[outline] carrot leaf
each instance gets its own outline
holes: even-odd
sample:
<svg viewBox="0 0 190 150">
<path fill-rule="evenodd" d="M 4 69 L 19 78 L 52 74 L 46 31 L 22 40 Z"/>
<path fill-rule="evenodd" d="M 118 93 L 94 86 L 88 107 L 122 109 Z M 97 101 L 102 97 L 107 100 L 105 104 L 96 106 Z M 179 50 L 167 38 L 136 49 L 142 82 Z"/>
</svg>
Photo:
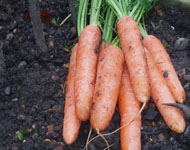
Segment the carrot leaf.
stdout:
<svg viewBox="0 0 190 150">
<path fill-rule="evenodd" d="M 101 4 L 102 0 L 93 0 L 91 1 L 90 16 L 90 25 L 93 25 L 98 26 L 99 24 L 99 20 L 100 12 Z"/>
</svg>

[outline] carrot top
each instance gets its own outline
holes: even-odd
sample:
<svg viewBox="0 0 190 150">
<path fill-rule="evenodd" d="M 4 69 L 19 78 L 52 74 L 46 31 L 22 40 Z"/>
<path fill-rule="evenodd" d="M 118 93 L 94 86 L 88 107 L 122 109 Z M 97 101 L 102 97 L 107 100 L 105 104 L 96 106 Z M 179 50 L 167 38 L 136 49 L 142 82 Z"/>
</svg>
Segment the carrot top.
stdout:
<svg viewBox="0 0 190 150">
<path fill-rule="evenodd" d="M 114 27 L 113 27 L 116 20 L 116 17 L 114 13 L 109 6 L 107 9 L 105 20 L 104 23 L 103 34 L 102 38 L 103 42 L 107 43 L 111 43 L 113 34 Z"/>
<path fill-rule="evenodd" d="M 158 0 L 118 0 L 120 1 L 116 0 L 106 0 L 106 1 L 108 4 L 113 10 L 118 18 L 119 19 L 120 19 L 125 16 L 129 16 L 133 17 L 136 21 L 138 23 L 143 15 L 144 14 L 149 11 L 152 7 L 153 6 L 155 5 Z"/>
<path fill-rule="evenodd" d="M 102 0 L 92 0 L 91 2 L 90 17 L 90 25 L 93 25 L 98 26 L 99 24 L 99 20 L 100 12 L 101 4 Z"/>
<path fill-rule="evenodd" d="M 87 15 L 88 5 L 88 1 L 90 0 L 80 0 L 78 10 L 77 23 L 77 27 L 78 37 L 79 37 L 82 31 L 86 25 L 87 19 Z"/>
</svg>

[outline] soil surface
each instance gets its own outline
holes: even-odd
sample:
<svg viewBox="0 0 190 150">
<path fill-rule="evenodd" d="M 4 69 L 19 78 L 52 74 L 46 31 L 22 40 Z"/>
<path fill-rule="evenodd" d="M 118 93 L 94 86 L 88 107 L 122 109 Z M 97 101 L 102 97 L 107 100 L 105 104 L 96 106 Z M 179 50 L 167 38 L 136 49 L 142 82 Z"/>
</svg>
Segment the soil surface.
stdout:
<svg viewBox="0 0 190 150">
<path fill-rule="evenodd" d="M 70 14 L 69 5 L 67 1 L 59 0 L 42 0 L 40 4 L 41 10 L 47 11 L 51 13 L 53 18 L 57 18 L 57 24 L 49 24 L 46 22 L 43 23 L 44 32 L 48 49 L 48 55 L 41 55 L 35 44 L 30 19 L 24 20 L 22 17 L 27 10 L 27 3 L 23 0 L 16 1 L 10 0 L 0 0 L 0 40 L 3 44 L 3 48 L 6 66 L 6 72 L 4 76 L 0 78 L 0 150 L 82 150 L 85 145 L 89 130 L 89 122 L 82 123 L 79 136 L 76 142 L 69 146 L 65 144 L 62 138 L 62 124 L 64 108 L 64 90 L 65 82 L 68 71 L 68 66 L 70 54 L 70 50 L 77 37 L 76 31 L 71 18 L 66 21 L 64 25 L 59 26 L 62 20 Z M 186 91 L 186 97 L 185 104 L 190 106 L 190 15 L 175 7 L 167 8 L 163 7 L 154 9 L 145 19 L 149 33 L 154 35 L 161 39 L 170 54 L 172 61 L 183 85 Z M 190 128 L 188 121 L 186 131 L 182 134 L 177 134 L 171 131 L 165 124 L 154 103 L 151 100 L 142 115 L 142 150 L 186 150 L 190 149 Z M 110 148 L 112 150 L 120 149 L 119 132 L 106 137 L 110 145 L 113 144 Z M 102 133 L 107 133 L 112 131 L 119 127 L 120 117 L 117 109 L 107 130 Z M 101 150 L 106 147 L 105 142 L 100 138 L 98 138 L 89 144 L 89 150 Z M 95 136 L 96 132 L 93 132 L 91 137 Z"/>
</svg>

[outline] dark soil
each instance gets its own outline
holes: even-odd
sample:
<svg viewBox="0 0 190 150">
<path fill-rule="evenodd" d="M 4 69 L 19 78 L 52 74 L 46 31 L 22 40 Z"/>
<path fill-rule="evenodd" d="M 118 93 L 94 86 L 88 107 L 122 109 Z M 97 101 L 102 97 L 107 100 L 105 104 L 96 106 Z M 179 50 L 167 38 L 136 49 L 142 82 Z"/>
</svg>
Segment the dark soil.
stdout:
<svg viewBox="0 0 190 150">
<path fill-rule="evenodd" d="M 46 43 L 48 46 L 48 55 L 41 55 L 38 50 L 34 42 L 30 20 L 23 20 L 22 17 L 27 10 L 27 3 L 23 0 L 18 1 L 8 0 L 0 0 L 0 40 L 3 44 L 3 51 L 6 62 L 6 74 L 0 78 L 0 150 L 82 150 L 85 145 L 89 130 L 89 122 L 82 123 L 80 133 L 76 142 L 69 146 L 64 143 L 62 137 L 62 122 L 64 106 L 64 93 L 63 91 L 68 70 L 68 66 L 70 53 L 67 49 L 71 48 L 76 38 L 76 34 L 74 30 L 74 26 L 71 18 L 61 27 L 54 24 L 43 23 L 45 33 Z M 172 7 L 170 8 L 162 8 L 158 11 L 152 11 L 150 15 L 145 19 L 149 34 L 153 34 L 160 38 L 166 47 L 170 55 L 176 70 L 186 91 L 186 99 L 185 104 L 190 106 L 190 65 L 189 61 L 190 57 L 190 16 L 181 10 Z M 142 150 L 186 150 L 190 149 L 190 127 L 188 123 L 185 133 L 181 134 L 177 134 L 168 129 L 158 111 L 151 100 L 143 113 L 142 130 Z M 59 23 L 70 13 L 68 1 L 59 0 L 42 0 L 41 5 L 41 10 L 49 11 L 54 18 L 60 18 Z M 120 116 L 117 109 L 110 125 L 104 133 L 110 132 L 119 127 Z M 88 145 L 90 150 L 100 150 L 106 147 L 105 142 L 100 138 L 98 138 Z M 116 150 L 120 149 L 119 138 L 119 133 L 106 137 L 110 144 L 115 144 L 109 149 Z M 27 130 L 27 134 L 20 140 L 17 133 Z M 91 137 L 95 136 L 94 131 Z M 179 38 L 183 38 L 180 43 Z"/>
</svg>

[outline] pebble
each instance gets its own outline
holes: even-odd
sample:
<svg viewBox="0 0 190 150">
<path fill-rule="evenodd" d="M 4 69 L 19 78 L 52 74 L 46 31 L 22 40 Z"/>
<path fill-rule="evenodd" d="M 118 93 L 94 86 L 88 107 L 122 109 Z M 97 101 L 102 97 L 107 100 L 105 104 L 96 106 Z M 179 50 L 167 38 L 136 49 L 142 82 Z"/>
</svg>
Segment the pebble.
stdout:
<svg viewBox="0 0 190 150">
<path fill-rule="evenodd" d="M 14 146 L 10 149 L 13 150 L 18 150 L 20 149 L 16 146 Z"/>
<path fill-rule="evenodd" d="M 26 117 L 24 115 L 20 114 L 18 116 L 17 114 L 17 119 L 20 120 L 25 120 Z"/>
<path fill-rule="evenodd" d="M 9 86 L 7 86 L 4 91 L 4 92 L 6 95 L 10 95 L 11 93 L 11 87 Z"/>
<path fill-rule="evenodd" d="M 59 132 L 61 128 L 60 126 L 55 126 L 54 129 L 55 132 Z"/>
<path fill-rule="evenodd" d="M 13 98 L 12 101 L 14 102 L 18 101 L 18 98 Z"/>
<path fill-rule="evenodd" d="M 23 146 L 23 150 L 32 150 L 34 145 L 34 143 L 31 139 L 27 139 L 25 143 L 24 141 L 22 148 Z"/>
<path fill-rule="evenodd" d="M 48 134 L 53 132 L 54 130 L 54 124 L 50 124 L 52 125 L 47 126 L 48 132 Z"/>
<path fill-rule="evenodd" d="M 11 41 L 14 35 L 12 34 L 14 33 L 9 33 L 8 35 L 7 33 L 6 40 L 7 40 Z"/>
<path fill-rule="evenodd" d="M 32 139 L 35 140 L 38 138 L 38 133 L 34 133 L 32 136 Z"/>
<path fill-rule="evenodd" d="M 63 64 L 64 62 L 64 60 L 62 59 L 54 59 L 53 62 L 57 64 Z"/>
<path fill-rule="evenodd" d="M 54 42 L 52 41 L 50 41 L 48 45 L 48 47 L 54 47 Z"/>
<path fill-rule="evenodd" d="M 148 120 L 154 120 L 156 117 L 158 113 L 158 111 L 157 113 L 154 109 L 150 108 L 149 108 L 145 114 L 144 118 Z"/>
<path fill-rule="evenodd" d="M 28 64 L 24 61 L 21 61 L 18 66 L 19 69 L 22 68 Z"/>
<path fill-rule="evenodd" d="M 180 38 L 177 40 L 176 41 L 174 45 L 175 50 L 185 50 L 187 48 L 189 41 L 189 39 L 184 38 Z"/>
<path fill-rule="evenodd" d="M 51 79 L 55 81 L 59 79 L 59 76 L 55 75 L 52 75 Z"/>
<path fill-rule="evenodd" d="M 165 141 L 166 139 L 165 135 L 162 133 L 161 132 L 158 136 L 159 140 L 161 141 Z"/>
<path fill-rule="evenodd" d="M 183 76 L 184 80 L 189 81 L 190 81 L 190 74 L 186 75 Z"/>
<path fill-rule="evenodd" d="M 53 149 L 54 150 L 64 150 L 63 147 L 64 146 L 58 146 Z"/>
</svg>

